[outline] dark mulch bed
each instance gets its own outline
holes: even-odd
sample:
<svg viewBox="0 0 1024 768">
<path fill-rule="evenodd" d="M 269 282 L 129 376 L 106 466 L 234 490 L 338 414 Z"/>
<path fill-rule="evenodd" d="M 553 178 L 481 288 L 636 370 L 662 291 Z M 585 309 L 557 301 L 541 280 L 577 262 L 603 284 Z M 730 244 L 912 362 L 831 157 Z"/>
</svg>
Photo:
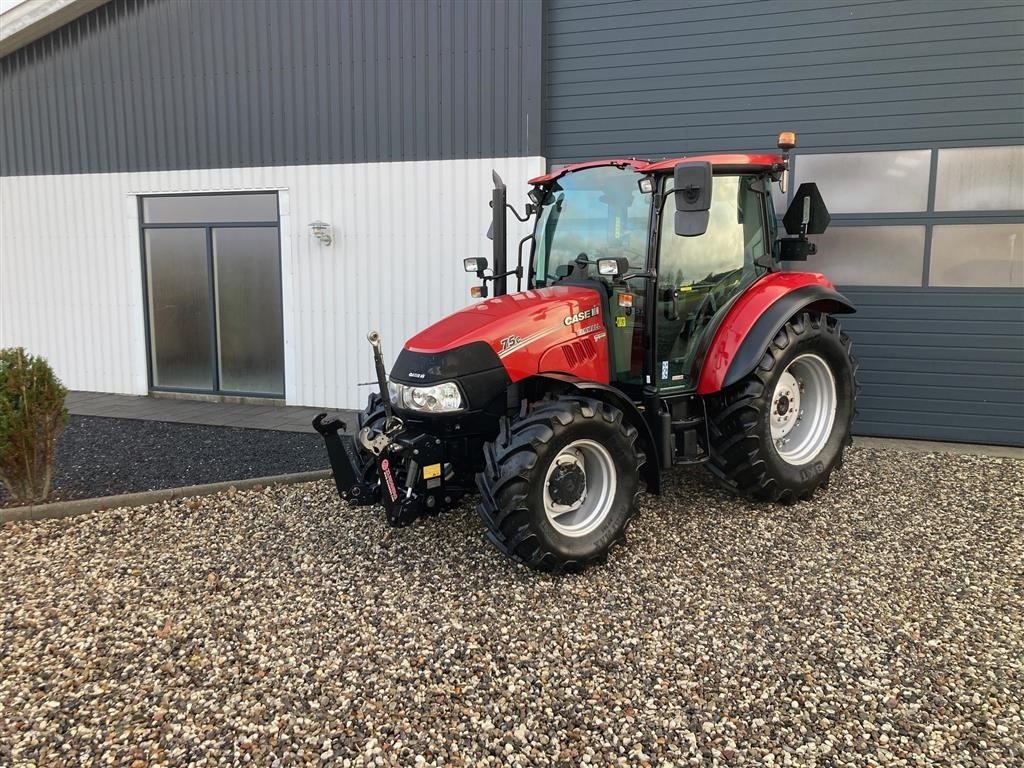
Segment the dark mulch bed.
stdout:
<svg viewBox="0 0 1024 768">
<path fill-rule="evenodd" d="M 79 416 L 72 416 L 59 440 L 51 501 L 110 495 L 329 468 L 322 439 L 314 433 L 310 434 L 164 422 Z M 11 503 L 0 486 L 0 507 Z"/>
</svg>

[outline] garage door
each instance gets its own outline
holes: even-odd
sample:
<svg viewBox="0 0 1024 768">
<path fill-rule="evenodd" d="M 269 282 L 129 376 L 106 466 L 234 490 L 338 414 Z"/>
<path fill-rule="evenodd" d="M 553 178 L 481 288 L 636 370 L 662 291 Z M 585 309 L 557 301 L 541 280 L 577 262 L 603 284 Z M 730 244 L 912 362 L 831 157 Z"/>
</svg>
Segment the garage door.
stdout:
<svg viewBox="0 0 1024 768">
<path fill-rule="evenodd" d="M 607 2 L 598 7 L 575 0 L 550 0 L 546 15 L 544 149 L 551 165 L 597 157 L 662 157 L 688 153 L 771 149 L 778 130 L 791 129 L 801 134 L 794 173 L 819 183 L 834 220 L 807 268 L 825 272 L 860 306 L 860 313 L 846 320 L 862 365 L 859 434 L 1024 445 L 1024 80 L 1020 76 L 1024 26 L 1017 2 L 992 2 L 973 10 L 967 25 L 958 7 L 924 2 L 850 2 L 819 7 L 781 1 L 713 4 Z"/>
</svg>

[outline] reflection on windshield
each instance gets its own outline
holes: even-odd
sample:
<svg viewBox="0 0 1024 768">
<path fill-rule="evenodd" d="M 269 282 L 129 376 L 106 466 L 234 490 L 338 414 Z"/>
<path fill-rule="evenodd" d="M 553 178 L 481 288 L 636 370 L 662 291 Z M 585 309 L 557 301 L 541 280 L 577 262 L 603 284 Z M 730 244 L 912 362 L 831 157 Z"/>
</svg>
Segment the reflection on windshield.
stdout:
<svg viewBox="0 0 1024 768">
<path fill-rule="evenodd" d="M 765 252 L 765 245 L 759 195 L 750 188 L 755 177 L 716 176 L 713 185 L 709 225 L 704 235 L 692 238 L 680 237 L 674 234 L 675 195 L 667 194 L 661 228 L 661 253 L 659 267 L 661 282 L 681 288 L 702 283 L 715 283 L 750 263 Z"/>
<path fill-rule="evenodd" d="M 543 204 L 536 230 L 535 284 L 547 284 L 566 275 L 572 262 L 583 252 L 593 262 L 600 258 L 624 256 L 628 258 L 631 266 L 641 270 L 645 265 L 647 233 L 651 196 L 640 193 L 637 184 L 640 175 L 631 170 L 606 166 L 569 173 L 551 185 Z"/>
</svg>

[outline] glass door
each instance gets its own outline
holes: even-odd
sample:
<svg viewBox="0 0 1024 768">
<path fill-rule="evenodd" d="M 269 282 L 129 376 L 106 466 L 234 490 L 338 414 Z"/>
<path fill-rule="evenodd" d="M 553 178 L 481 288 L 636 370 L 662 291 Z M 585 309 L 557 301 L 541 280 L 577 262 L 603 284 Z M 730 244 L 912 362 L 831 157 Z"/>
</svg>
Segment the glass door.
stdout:
<svg viewBox="0 0 1024 768">
<path fill-rule="evenodd" d="M 748 176 L 715 176 L 708 228 L 704 234 L 694 237 L 677 236 L 674 232 L 675 195 L 667 193 L 661 222 L 656 311 L 655 379 L 660 390 L 689 390 L 696 387 L 699 372 L 693 369 L 703 337 L 716 314 L 766 270 L 757 263 L 769 246 L 765 234 L 762 194 L 752 187 L 756 178 Z"/>
<path fill-rule="evenodd" d="M 276 193 L 241 193 L 218 195 L 151 196 L 141 199 L 142 236 L 145 278 L 150 381 L 150 389 L 282 398 L 284 391 L 284 379 L 278 210 Z"/>
</svg>

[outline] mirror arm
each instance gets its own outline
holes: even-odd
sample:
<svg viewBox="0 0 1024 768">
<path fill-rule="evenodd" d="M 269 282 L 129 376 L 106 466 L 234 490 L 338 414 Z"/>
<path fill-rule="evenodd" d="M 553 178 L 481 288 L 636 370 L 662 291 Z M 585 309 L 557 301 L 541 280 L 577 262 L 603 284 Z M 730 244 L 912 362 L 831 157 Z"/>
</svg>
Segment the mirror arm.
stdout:
<svg viewBox="0 0 1024 768">
<path fill-rule="evenodd" d="M 653 270 L 645 272 L 639 272 L 621 276 L 618 277 L 623 283 L 633 279 L 644 279 L 653 280 L 657 278 L 657 272 Z"/>
<path fill-rule="evenodd" d="M 521 265 L 517 265 L 516 269 L 509 270 L 505 272 L 488 275 L 481 273 L 477 273 L 477 275 L 483 282 L 492 281 L 511 276 L 515 276 L 521 281 L 523 274 L 523 269 Z"/>
<path fill-rule="evenodd" d="M 686 191 L 682 189 L 678 190 L 672 189 L 664 193 L 656 195 L 656 210 L 659 217 L 663 215 L 663 210 L 669 195 L 673 195 Z"/>
<path fill-rule="evenodd" d="M 667 201 L 669 195 L 674 195 L 685 191 L 687 190 L 681 189 L 677 190 L 673 188 L 667 192 L 659 196 L 657 211 L 659 216 L 663 215 L 664 206 Z"/>
<path fill-rule="evenodd" d="M 517 248 L 518 255 L 517 260 L 517 266 L 515 272 L 517 279 L 517 292 L 522 290 L 522 279 L 524 274 L 523 265 L 523 246 L 528 240 L 532 240 L 534 237 L 533 233 L 528 234 L 519 241 Z"/>
<path fill-rule="evenodd" d="M 520 216 L 512 204 L 506 202 L 506 208 L 511 211 L 516 218 L 521 222 L 527 222 L 536 210 L 532 203 L 527 203 L 525 209 L 526 212 L 524 216 Z"/>
</svg>

